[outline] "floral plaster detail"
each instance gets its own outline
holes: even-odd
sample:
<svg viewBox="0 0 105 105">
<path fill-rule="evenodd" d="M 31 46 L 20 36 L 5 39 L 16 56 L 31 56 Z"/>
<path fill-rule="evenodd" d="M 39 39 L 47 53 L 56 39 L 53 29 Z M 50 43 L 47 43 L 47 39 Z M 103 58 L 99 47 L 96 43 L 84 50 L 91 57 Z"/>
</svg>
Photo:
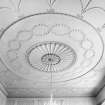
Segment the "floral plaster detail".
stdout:
<svg viewBox="0 0 105 105">
<path fill-rule="evenodd" d="M 62 87 L 64 84 L 69 86 L 80 86 L 80 83 L 83 87 L 88 83 L 85 81 L 92 81 L 91 85 L 91 89 L 95 88 L 97 84 L 93 85 L 94 81 L 98 81 L 102 79 L 99 75 L 100 72 L 104 75 L 103 71 L 101 71 L 104 65 L 100 63 L 105 56 L 104 52 L 105 30 L 105 11 L 104 2 L 102 3 L 98 0 L 0 0 L 0 27 L 2 27 L 0 31 L 0 60 L 7 69 L 7 71 L 25 80 L 33 81 L 35 85 L 35 88 L 39 89 L 42 87 L 44 91 L 43 94 L 46 92 L 46 86 L 48 86 L 50 81 L 50 72 L 54 71 L 53 72 L 53 87 Z M 72 93 L 84 94 L 84 92 L 76 90 L 72 88 L 69 94 Z M 5 82 L 11 89 L 11 84 L 5 78 Z M 2 71 L 0 75 L 0 80 L 5 77 Z M 90 93 L 89 89 L 84 90 L 87 95 Z M 101 66 L 101 69 L 96 76 L 97 69 L 99 70 Z M 16 80 L 12 85 L 17 83 Z M 22 84 L 21 87 L 25 88 Z M 33 84 L 30 85 L 33 87 Z M 66 89 L 63 90 L 66 92 Z M 37 94 L 41 94 L 40 92 Z"/>
</svg>

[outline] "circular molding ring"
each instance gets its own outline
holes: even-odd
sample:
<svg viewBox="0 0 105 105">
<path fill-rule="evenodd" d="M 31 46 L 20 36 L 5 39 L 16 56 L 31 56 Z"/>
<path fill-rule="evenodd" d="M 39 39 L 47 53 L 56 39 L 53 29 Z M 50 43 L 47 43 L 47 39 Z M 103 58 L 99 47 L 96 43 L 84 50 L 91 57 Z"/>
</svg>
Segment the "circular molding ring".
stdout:
<svg viewBox="0 0 105 105">
<path fill-rule="evenodd" d="M 39 75 L 41 78 L 40 72 L 37 77 L 35 70 L 31 69 L 29 66 L 27 70 L 26 69 L 27 64 L 26 66 L 24 59 L 25 58 L 22 58 L 26 52 L 25 52 L 30 46 L 34 45 L 37 46 L 34 44 L 46 41 L 53 41 L 58 42 L 65 43 L 73 48 L 77 55 L 78 60 L 72 67 L 70 70 L 65 70 L 66 73 L 64 74 L 59 72 L 59 75 L 57 75 L 57 73 L 54 74 L 55 82 L 63 82 L 73 80 L 81 77 L 85 75 L 94 69 L 100 62 L 103 56 L 104 52 L 104 43 L 102 38 L 100 34 L 94 26 L 88 22 L 75 16 L 63 13 L 39 13 L 37 14 L 33 14 L 20 19 L 14 22 L 7 27 L 5 28 L 0 37 L 2 40 L 0 44 L 0 50 L 1 48 L 0 57 L 2 61 L 3 61 L 7 68 L 16 74 L 26 79 L 31 79 L 32 81 L 34 76 L 35 77 L 36 75 L 36 80 Z M 11 39 L 13 39 L 15 37 L 16 31 L 20 31 L 19 28 L 22 24 L 20 23 L 25 22 L 27 23 L 27 20 L 29 23 L 31 18 L 31 23 L 29 24 L 33 23 L 33 26 L 30 25 L 31 27 L 26 27 L 32 29 L 32 27 L 38 24 L 39 24 L 37 20 L 37 19 L 41 18 L 40 19 L 48 18 L 52 20 L 52 21 L 49 20 L 47 25 L 51 24 L 50 25 L 50 26 L 54 25 L 54 23 L 58 24 L 58 23 L 62 24 L 66 24 L 70 26 L 71 29 L 75 29 L 79 28 L 81 31 L 82 29 L 85 34 L 86 32 L 85 37 L 88 37 L 89 40 L 93 42 L 92 43 L 88 43 L 92 45 L 93 52 L 92 53 L 92 57 L 85 56 L 89 58 L 89 62 L 90 61 L 90 57 L 92 62 L 88 67 L 83 67 L 86 68 L 82 70 L 81 69 L 82 68 L 76 69 L 75 69 L 76 68 L 80 66 L 81 62 L 84 60 L 85 60 L 83 55 L 85 54 L 82 52 L 85 52 L 83 48 L 75 42 L 73 42 L 71 37 L 67 34 L 68 35 L 61 35 L 63 36 L 57 35 L 52 35 L 54 39 L 54 40 L 50 37 L 51 33 L 44 37 L 37 37 L 36 35 L 36 37 L 32 36 L 31 41 L 27 41 L 24 43 L 22 43 L 21 48 L 17 51 L 18 59 L 15 59 L 21 64 L 23 63 L 22 70 L 17 68 L 14 68 L 13 63 L 9 62 L 9 61 L 6 55 L 8 50 L 8 43 L 10 40 L 10 36 L 8 35 L 11 35 Z M 50 62 L 52 65 L 52 63 L 56 65 L 53 66 L 55 66 L 61 62 L 61 57 L 58 55 L 50 53 L 48 56 L 49 53 L 45 53 L 43 54 L 42 54 L 40 58 L 44 58 L 44 61 L 39 60 L 45 64 L 47 63 L 44 63 L 48 60 L 49 56 L 53 56 L 55 60 L 54 62 Z M 25 71 L 25 70 L 29 72 L 31 71 L 31 73 L 29 74 L 22 73 Z M 44 73 L 45 78 L 46 78 L 50 75 L 47 75 L 47 73 Z M 38 38 L 43 38 L 40 41 L 39 42 Z M 91 48 L 91 46 L 90 48 L 88 44 L 89 50 L 90 52 Z M 14 33 L 12 36 L 11 34 L 13 31 Z M 92 35 L 96 36 L 93 38 Z M 64 19 L 64 21 L 60 21 L 63 19 Z M 100 43 L 95 43 L 97 41 Z M 15 66 L 16 64 L 18 62 L 15 62 Z M 63 76 L 65 78 L 60 78 Z M 27 38 L 30 40 L 30 37 Z M 74 67 L 76 64 L 76 67 L 75 68 Z M 70 24 L 73 23 L 74 21 L 74 24 Z M 75 34 L 76 36 L 76 33 L 72 33 Z M 32 51 L 31 53 L 28 54 L 32 54 Z M 22 61 L 23 59 L 23 62 L 20 62 Z M 39 79 L 42 80 L 42 78 Z M 80 35 L 81 37 L 81 32 Z M 47 79 L 45 79 L 46 80 L 47 82 Z M 58 28 L 60 27 L 56 27 Z M 57 30 L 59 29 L 55 29 Z M 9 31 L 10 33 L 8 33 Z M 32 38 L 34 37 L 34 39 Z M 95 38 L 95 40 L 93 39 Z M 80 39 L 79 41 L 81 41 Z M 87 50 L 86 48 L 85 50 Z M 44 54 L 48 54 L 46 55 Z M 5 46 L 2 46 L 3 45 Z M 14 49 L 14 46 L 13 47 Z M 86 47 L 87 49 L 87 46 Z M 82 57 L 82 60 L 81 59 Z"/>
<path fill-rule="evenodd" d="M 44 42 L 38 43 L 30 47 L 26 52 L 26 59 L 29 65 L 35 69 L 36 70 L 38 70 L 46 72 L 58 72 L 63 71 L 67 69 L 72 67 L 75 63 L 77 58 L 77 56 L 74 50 L 74 49 L 67 45 L 63 43 L 59 42 L 49 41 L 51 42 Z"/>
</svg>

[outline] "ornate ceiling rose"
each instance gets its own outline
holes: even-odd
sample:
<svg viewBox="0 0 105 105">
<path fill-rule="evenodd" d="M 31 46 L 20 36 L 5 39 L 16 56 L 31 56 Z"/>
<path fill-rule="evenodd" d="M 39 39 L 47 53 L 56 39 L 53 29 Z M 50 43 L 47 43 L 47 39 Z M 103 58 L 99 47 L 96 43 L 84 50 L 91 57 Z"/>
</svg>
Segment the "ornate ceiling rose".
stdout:
<svg viewBox="0 0 105 105">
<path fill-rule="evenodd" d="M 31 66 L 35 69 L 37 70 L 37 69 L 41 71 L 48 72 L 59 72 L 67 69 L 71 67 L 73 67 L 71 66 L 75 63 L 76 59 L 76 54 L 74 50 L 69 46 L 63 43 L 59 42 L 55 42 L 51 41 L 52 42 L 46 42 L 38 43 L 34 45 L 30 48 L 28 49 L 30 50 L 27 50 L 26 58 L 30 66 Z"/>
<path fill-rule="evenodd" d="M 14 22 L 3 31 L 1 35 L 0 48 L 1 49 L 0 54 L 1 59 L 8 68 L 10 70 L 16 74 L 26 79 L 34 80 L 40 82 L 44 81 L 45 82 L 49 82 L 50 75 L 46 72 L 50 72 L 53 71 L 53 77 L 54 82 L 63 82 L 79 78 L 95 68 L 100 61 L 103 55 L 104 49 L 104 44 L 102 39 L 100 35 L 95 28 L 95 27 L 86 21 L 71 15 L 60 13 L 38 13 L 40 14 L 35 14 L 28 16 L 25 17 Z M 54 49 L 56 49 L 56 52 L 53 52 Z"/>
</svg>

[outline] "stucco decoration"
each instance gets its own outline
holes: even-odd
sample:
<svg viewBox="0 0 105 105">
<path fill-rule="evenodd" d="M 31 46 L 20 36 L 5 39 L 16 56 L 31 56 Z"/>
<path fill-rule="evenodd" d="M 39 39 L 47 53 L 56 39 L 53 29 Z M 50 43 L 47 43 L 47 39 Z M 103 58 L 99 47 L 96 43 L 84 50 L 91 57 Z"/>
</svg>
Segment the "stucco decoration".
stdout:
<svg viewBox="0 0 105 105">
<path fill-rule="evenodd" d="M 51 42 L 38 43 L 34 45 L 30 48 L 27 50 L 26 55 L 27 62 L 28 62 L 30 66 L 31 66 L 36 70 L 38 70 L 46 72 L 59 72 L 65 70 L 69 68 L 75 63 L 76 59 L 76 55 L 74 51 L 71 47 L 68 46 L 63 43 L 56 42 L 50 41 Z"/>
<path fill-rule="evenodd" d="M 58 74 L 54 73 L 54 80 L 57 81 L 64 81 L 77 78 L 89 72 L 90 71 L 98 64 L 102 57 L 103 53 L 103 42 L 102 38 L 95 28 L 91 24 L 84 20 L 79 19 L 76 17 L 71 15 L 60 13 L 41 13 L 37 14 L 36 14 L 25 17 L 16 21 L 10 25 L 3 32 L 1 36 L 1 41 L 0 45 L 1 51 L 1 58 L 5 63 L 10 70 L 15 73 L 25 78 L 32 79 L 33 81 L 33 76 L 37 82 L 37 80 L 45 81 L 50 76 L 48 73 L 40 73 L 41 70 L 42 71 L 62 71 L 62 69 L 67 69 L 66 71 L 57 73 Z M 72 67 L 70 66 L 75 62 L 75 63 Z M 36 70 L 40 69 L 40 71 L 38 71 Z M 47 60 L 51 59 L 51 61 Z M 43 78 L 41 75 L 43 74 Z M 94 35 L 95 37 L 92 36 Z M 45 80 L 43 79 L 46 78 Z"/>
<path fill-rule="evenodd" d="M 105 13 L 104 6 L 105 2 L 97 0 L 96 1 L 90 0 L 33 0 L 1 0 L 0 3 L 0 57 L 3 65 L 7 68 L 7 72 L 9 72 L 28 81 L 33 81 L 37 84 L 38 82 L 38 87 L 36 86 L 39 90 L 41 86 L 45 92 L 45 87 L 49 85 L 51 75 L 49 74 L 53 71 L 53 80 L 54 86 L 62 87 L 66 83 L 78 80 L 77 81 L 79 84 L 79 79 L 83 77 L 87 79 L 85 81 L 91 80 L 90 76 L 86 78 L 91 72 L 96 76 L 95 71 L 103 68 L 105 53 L 104 55 L 105 29 Z"/>
</svg>

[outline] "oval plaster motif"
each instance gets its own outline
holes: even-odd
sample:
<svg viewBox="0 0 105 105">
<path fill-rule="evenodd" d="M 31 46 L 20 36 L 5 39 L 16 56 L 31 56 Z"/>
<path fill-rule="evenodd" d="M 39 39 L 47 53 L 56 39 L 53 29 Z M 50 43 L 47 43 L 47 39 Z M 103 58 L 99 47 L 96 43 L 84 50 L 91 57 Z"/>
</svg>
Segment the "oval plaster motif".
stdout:
<svg viewBox="0 0 105 105">
<path fill-rule="evenodd" d="M 100 35 L 95 28 L 95 27 L 86 21 L 84 20 L 82 20 L 74 16 L 66 14 L 60 13 L 40 13 L 36 14 L 32 14 L 34 15 L 27 16 L 14 22 L 5 29 L 2 33 L 0 39 L 5 42 L 5 45 L 0 48 L 2 51 L 0 52 L 2 56 L 1 57 L 1 58 L 4 63 L 9 69 L 10 70 L 18 75 L 24 77 L 22 78 L 27 78 L 33 80 L 34 77 L 35 79 L 36 80 L 49 82 L 48 81 L 49 74 L 43 74 L 44 77 L 42 77 L 42 74 L 36 70 L 32 70 L 27 64 L 24 58 L 26 50 L 31 46 L 36 43 L 39 42 L 50 41 L 54 40 L 55 41 L 59 41 L 67 44 L 73 48 L 74 48 L 75 51 L 77 55 L 78 60 L 76 64 L 70 69 L 67 70 L 63 72 L 55 73 L 54 76 L 54 82 L 62 82 L 71 80 L 76 79 L 86 74 L 94 68 L 95 68 L 100 61 L 103 55 L 104 50 L 104 46 L 103 41 Z M 92 49 L 93 49 L 95 53 L 94 57 L 92 57 L 92 62 L 88 65 L 87 60 L 86 63 L 86 67 L 85 64 L 82 66 L 85 66 L 83 70 L 83 71 L 78 72 L 78 74 L 75 74 L 76 70 L 74 68 L 78 67 L 80 64 L 84 59 L 84 55 L 82 47 L 80 49 L 76 44 L 70 37 L 70 35 L 65 35 L 61 37 L 60 35 L 55 35 L 53 36 L 50 32 L 50 34 L 42 38 L 42 37 L 40 38 L 36 36 L 33 38 L 31 38 L 31 41 L 26 41 L 21 47 L 18 51 L 18 59 L 22 64 L 23 65 L 21 69 L 25 70 L 26 69 L 30 70 L 31 73 L 29 75 L 20 73 L 17 69 L 15 72 L 15 69 L 5 60 L 8 60 L 6 54 L 7 54 L 8 44 L 8 38 L 10 37 L 9 33 L 15 30 L 17 33 L 20 27 L 18 26 L 24 27 L 32 26 L 33 27 L 37 24 L 45 24 L 44 23 L 49 24 L 47 25 L 52 26 L 54 23 L 59 24 L 66 24 L 72 28 L 73 29 L 79 29 L 86 33 L 85 36 L 87 38 L 92 41 L 93 47 L 92 45 Z M 83 46 L 86 50 L 90 48 L 91 48 L 91 44 L 89 41 L 89 44 L 84 43 Z M 79 34 L 75 34 L 75 39 L 76 38 L 80 40 L 84 38 L 83 37 L 80 33 L 80 37 L 76 37 Z M 93 35 L 95 36 L 93 40 L 92 34 Z M 25 25 L 21 26 L 23 22 L 24 24 Z M 98 44 L 94 42 L 96 42 L 97 40 Z M 42 20 L 46 20 L 47 21 L 42 21 Z M 32 29 L 30 27 L 28 28 Z M 60 21 L 63 20 L 65 21 Z M 74 74 L 73 76 L 71 75 Z M 6 42 L 7 40 L 7 44 Z M 30 22 L 30 25 L 29 24 Z"/>
</svg>

